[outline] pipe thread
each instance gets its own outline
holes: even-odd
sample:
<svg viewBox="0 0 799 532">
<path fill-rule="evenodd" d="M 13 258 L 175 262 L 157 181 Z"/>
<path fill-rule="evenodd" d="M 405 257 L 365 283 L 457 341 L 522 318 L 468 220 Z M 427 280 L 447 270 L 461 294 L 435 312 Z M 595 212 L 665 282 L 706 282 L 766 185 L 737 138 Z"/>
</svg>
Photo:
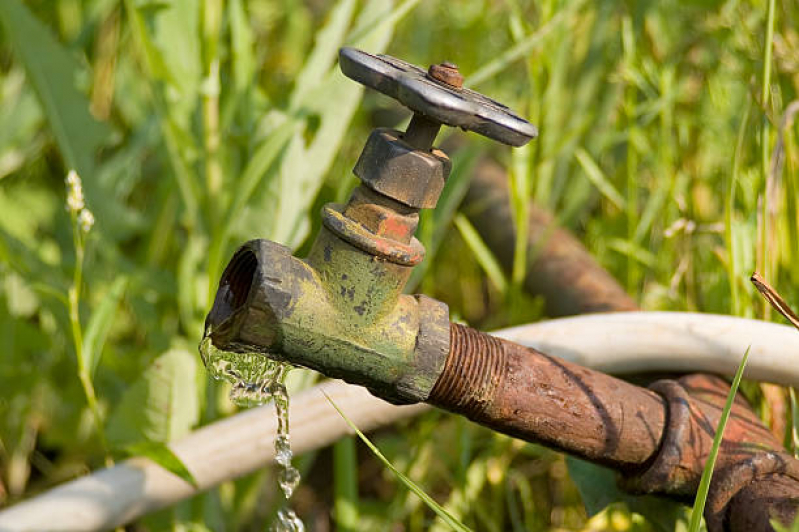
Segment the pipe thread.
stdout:
<svg viewBox="0 0 799 532">
<path fill-rule="evenodd" d="M 450 327 L 450 351 L 447 357 L 444 368 L 432 390 L 428 402 L 454 412 L 460 413 L 472 419 L 480 417 L 491 403 L 497 389 L 501 384 L 506 368 L 506 355 L 500 340 L 494 337 L 471 328 L 452 323 Z"/>
</svg>

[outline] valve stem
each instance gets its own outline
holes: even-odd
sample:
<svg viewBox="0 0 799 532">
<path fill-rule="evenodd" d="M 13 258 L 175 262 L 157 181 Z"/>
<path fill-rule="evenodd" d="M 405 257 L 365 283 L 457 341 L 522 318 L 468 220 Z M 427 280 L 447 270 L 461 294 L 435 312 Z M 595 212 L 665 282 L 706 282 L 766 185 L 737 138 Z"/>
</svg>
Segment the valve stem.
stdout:
<svg viewBox="0 0 799 532">
<path fill-rule="evenodd" d="M 427 152 L 431 149 L 438 133 L 442 125 L 440 122 L 430 119 L 419 113 L 414 113 L 407 129 L 402 136 L 402 140 L 416 149 Z"/>
</svg>

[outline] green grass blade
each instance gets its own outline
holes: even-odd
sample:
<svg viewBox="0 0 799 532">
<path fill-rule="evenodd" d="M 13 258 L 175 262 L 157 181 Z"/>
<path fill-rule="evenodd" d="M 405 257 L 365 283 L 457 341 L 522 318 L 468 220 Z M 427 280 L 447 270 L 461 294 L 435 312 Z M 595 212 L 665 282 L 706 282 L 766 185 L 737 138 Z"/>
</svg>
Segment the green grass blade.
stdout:
<svg viewBox="0 0 799 532">
<path fill-rule="evenodd" d="M 721 414 L 711 450 L 705 465 L 700 482 L 692 512 L 689 528 L 689 532 L 699 532 L 702 516 L 709 490 L 714 468 L 725 428 L 728 420 L 735 396 L 737 392 L 750 353 L 751 345 L 746 350 L 732 382 L 725 406 Z"/>
<path fill-rule="evenodd" d="M 626 209 L 626 202 L 623 196 L 616 189 L 589 154 L 584 149 L 577 149 L 574 154 L 589 180 L 600 192 L 605 197 L 621 210 Z"/>
<path fill-rule="evenodd" d="M 355 0 L 339 0 L 331 10 L 327 24 L 318 32 L 314 48 L 305 63 L 295 82 L 295 87 L 292 93 L 290 108 L 296 109 L 303 104 L 306 96 L 311 90 L 321 84 L 335 60 L 339 49 L 343 43 L 347 33 L 347 29 L 352 18 L 356 4 Z"/>
<path fill-rule="evenodd" d="M 789 391 L 792 424 L 790 432 L 791 446 L 794 456 L 799 458 L 799 401 L 797 401 L 797 397 L 796 388 L 790 386 Z"/>
<path fill-rule="evenodd" d="M 474 87 L 490 79 L 514 62 L 527 56 L 540 45 L 544 42 L 545 38 L 563 22 L 569 18 L 583 4 L 582 0 L 572 3 L 569 7 L 560 11 L 545 24 L 536 31 L 520 41 L 472 74 L 466 81 L 467 86 Z"/>
<path fill-rule="evenodd" d="M 184 153 L 192 150 L 188 137 L 182 133 L 179 127 L 170 117 L 170 108 L 162 92 L 163 90 L 158 81 L 174 84 L 174 77 L 166 65 L 164 58 L 148 34 L 145 22 L 139 10 L 133 0 L 123 0 L 131 29 L 131 33 L 135 46 L 139 51 L 156 111 L 169 161 L 174 173 L 189 218 L 192 224 L 197 220 L 201 193 L 192 170 L 184 157 Z"/>
<path fill-rule="evenodd" d="M 507 289 L 507 282 L 498 261 L 473 226 L 464 215 L 458 214 L 454 219 L 454 223 L 466 243 L 474 255 L 480 265 L 494 285 L 504 294 Z"/>
<path fill-rule="evenodd" d="M 125 452 L 131 456 L 142 456 L 147 458 L 163 468 L 179 477 L 191 485 L 196 489 L 200 489 L 198 483 L 186 466 L 174 452 L 164 443 L 151 441 L 142 441 L 125 447 Z"/>
<path fill-rule="evenodd" d="M 443 508 L 438 503 L 416 484 L 396 468 L 369 439 L 365 436 L 324 391 L 321 391 L 324 395 L 349 426 L 357 435 L 370 449 L 374 454 L 408 489 L 414 493 L 435 513 L 448 525 L 454 530 L 461 532 L 467 532 L 471 530 L 463 524 Z"/>
<path fill-rule="evenodd" d="M 26 71 L 29 81 L 36 91 L 67 167 L 74 168 L 87 183 L 87 193 L 89 193 L 94 169 L 94 158 L 96 153 L 110 138 L 110 129 L 107 125 L 94 119 L 90 113 L 88 99 L 75 87 L 75 82 L 82 69 L 71 53 L 58 43 L 49 30 L 19 0 L 4 0 L 0 5 L 0 21 L 5 32 L 5 39 L 11 43 Z"/>
<path fill-rule="evenodd" d="M 791 525 L 787 527 L 785 526 L 775 519 L 770 520 L 770 523 L 776 532 L 799 532 L 799 518 L 798 516 Z"/>
<path fill-rule="evenodd" d="M 356 440 L 351 437 L 345 437 L 336 442 L 333 447 L 334 473 L 334 513 L 337 532 L 356 532 L 359 519 L 358 504 L 358 470 Z"/>
<path fill-rule="evenodd" d="M 98 365 L 104 344 L 113 322 L 128 281 L 126 276 L 122 275 L 117 277 L 105 295 L 99 306 L 93 311 L 85 330 L 81 352 L 83 367 L 87 369 L 92 377 Z"/>
</svg>

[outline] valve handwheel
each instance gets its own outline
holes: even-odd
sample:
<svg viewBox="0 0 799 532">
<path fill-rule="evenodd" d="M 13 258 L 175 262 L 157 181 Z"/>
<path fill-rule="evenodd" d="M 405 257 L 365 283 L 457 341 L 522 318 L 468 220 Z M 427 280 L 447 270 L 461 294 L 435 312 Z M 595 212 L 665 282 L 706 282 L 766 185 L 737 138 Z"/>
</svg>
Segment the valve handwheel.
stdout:
<svg viewBox="0 0 799 532">
<path fill-rule="evenodd" d="M 339 62 L 342 72 L 352 79 L 395 99 L 414 112 L 414 116 L 404 136 L 404 140 L 418 149 L 429 150 L 441 125 L 448 125 L 475 132 L 499 142 L 513 146 L 522 146 L 538 135 L 536 127 L 515 114 L 505 106 L 479 93 L 462 87 L 463 79 L 455 66 L 449 63 L 434 65 L 427 70 L 387 55 L 373 55 L 354 48 L 345 47 L 339 50 Z"/>
</svg>

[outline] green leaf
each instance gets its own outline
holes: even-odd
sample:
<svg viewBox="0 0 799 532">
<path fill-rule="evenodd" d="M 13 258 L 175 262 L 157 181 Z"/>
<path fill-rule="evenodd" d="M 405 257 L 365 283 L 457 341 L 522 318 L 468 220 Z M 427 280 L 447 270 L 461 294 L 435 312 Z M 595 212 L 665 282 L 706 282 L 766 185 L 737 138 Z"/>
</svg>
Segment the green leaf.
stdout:
<svg viewBox="0 0 799 532">
<path fill-rule="evenodd" d="M 254 118 L 251 114 L 252 96 L 256 84 L 255 80 L 257 64 L 254 52 L 256 47 L 253 32 L 250 26 L 248 17 L 241 0 L 232 0 L 228 5 L 228 15 L 230 30 L 230 58 L 232 78 L 232 90 L 229 98 L 222 98 L 222 130 L 227 131 L 235 117 L 237 110 L 243 110 L 247 112 L 247 116 L 243 116 L 246 123 L 251 124 Z"/>
<path fill-rule="evenodd" d="M 775 519 L 771 519 L 770 523 L 776 532 L 799 532 L 799 516 L 797 516 L 793 523 L 789 526 L 784 525 Z"/>
<path fill-rule="evenodd" d="M 27 73 L 28 79 L 35 90 L 44 109 L 47 119 L 68 167 L 75 168 L 84 179 L 90 182 L 93 174 L 95 153 L 106 143 L 111 131 L 108 126 L 95 120 L 89 112 L 89 101 L 74 85 L 82 69 L 73 56 L 56 40 L 48 29 L 19 0 L 3 0 L 0 4 L 0 20 L 4 28 L 5 37 L 15 50 Z"/>
<path fill-rule="evenodd" d="M 154 105 L 158 116 L 165 147 L 190 220 L 194 221 L 198 216 L 200 190 L 190 167 L 189 161 L 196 151 L 190 131 L 190 121 L 193 103 L 196 99 L 198 89 L 192 92 L 191 87 L 185 85 L 180 89 L 162 53 L 148 32 L 143 15 L 132 0 L 124 0 L 126 10 L 134 43 L 139 49 L 149 83 Z M 168 102 L 164 85 L 174 88 L 173 92 L 188 91 L 187 97 L 176 102 L 174 96 Z"/>
<path fill-rule="evenodd" d="M 706 462 L 697 492 L 692 512 L 689 528 L 689 532 L 699 532 L 703 513 L 716 461 L 726 425 L 750 352 L 751 345 L 746 350 L 732 382 L 725 406 L 722 411 L 716 431 L 711 449 Z"/>
<path fill-rule="evenodd" d="M 507 282 L 498 261 L 473 226 L 464 215 L 458 214 L 454 219 L 454 223 L 461 235 L 480 265 L 497 289 L 498 289 L 504 294 L 507 288 Z"/>
<path fill-rule="evenodd" d="M 648 267 L 653 269 L 657 267 L 658 261 L 657 256 L 650 251 L 636 244 L 632 241 L 626 240 L 619 238 L 613 238 L 608 240 L 607 244 L 608 248 L 612 249 L 626 256 L 631 258 Z"/>
<path fill-rule="evenodd" d="M 195 488 L 199 487 L 195 478 L 178 456 L 164 443 L 148 441 L 144 441 L 125 446 L 125 451 L 131 456 L 142 456 L 147 458 L 190 484 Z"/>
<path fill-rule="evenodd" d="M 799 457 L 799 402 L 797 399 L 796 387 L 789 387 L 789 395 L 791 410 L 791 418 L 792 422 L 789 437 L 789 444 L 787 447 L 793 450 L 794 457 Z"/>
<path fill-rule="evenodd" d="M 561 10 L 545 24 L 529 35 L 521 40 L 486 64 L 468 78 L 466 86 L 473 87 L 483 83 L 508 67 L 511 63 L 524 58 L 544 43 L 547 36 L 563 22 L 567 20 L 585 3 L 581 0 L 572 3 L 566 8 Z"/>
<path fill-rule="evenodd" d="M 635 496 L 622 491 L 616 485 L 616 473 L 609 469 L 568 455 L 566 461 L 570 477 L 577 487 L 586 509 L 588 516 L 592 517 L 605 509 L 608 505 L 619 502 L 624 502 L 630 511 L 641 515 L 660 532 L 673 532 L 679 529 L 678 525 L 687 521 L 686 516 L 687 509 L 679 503 L 652 496 Z"/>
<path fill-rule="evenodd" d="M 178 264 L 177 277 L 178 298 L 177 299 L 179 315 L 184 327 L 188 330 L 194 330 L 198 332 L 202 330 L 202 318 L 200 314 L 206 303 L 204 288 L 198 282 L 198 274 L 203 266 L 205 257 L 204 253 L 207 248 L 207 241 L 201 235 L 192 235 L 188 239 L 181 254 Z M 219 282 L 216 279 L 208 282 Z"/>
<path fill-rule="evenodd" d="M 120 275 L 114 281 L 98 307 L 93 311 L 85 330 L 81 352 L 83 367 L 88 368 L 90 376 L 94 375 L 100 359 L 107 335 L 112 325 L 121 299 L 124 293 L 128 280 L 126 276 Z"/>
<path fill-rule="evenodd" d="M 197 368 L 196 356 L 183 349 L 172 349 L 156 359 L 123 395 L 117 407 L 110 416 L 106 431 L 109 442 L 120 449 L 143 442 L 153 442 L 166 443 L 189 433 L 199 418 L 199 410 L 196 374 Z"/>
<path fill-rule="evenodd" d="M 291 97 L 290 108 L 295 109 L 304 103 L 305 97 L 310 90 L 320 85 L 336 60 L 338 51 L 344 41 L 356 4 L 355 0 L 339 0 L 331 10 L 327 24 L 318 32 L 314 48 L 305 63 L 302 70 L 297 77 Z"/>
<path fill-rule="evenodd" d="M 470 529 L 453 516 L 442 507 L 416 484 L 396 468 L 382 453 L 354 424 L 333 401 L 323 390 L 322 392 L 331 404 L 355 433 L 370 449 L 379 460 L 410 490 L 415 494 L 434 512 L 448 525 L 454 530 L 461 532 L 468 532 Z"/>
<path fill-rule="evenodd" d="M 576 149 L 575 156 L 583 169 L 586 175 L 591 182 L 600 192 L 604 196 L 614 204 L 618 208 L 622 210 L 626 207 L 626 201 L 622 196 L 615 188 L 589 154 L 584 149 Z"/>
</svg>

